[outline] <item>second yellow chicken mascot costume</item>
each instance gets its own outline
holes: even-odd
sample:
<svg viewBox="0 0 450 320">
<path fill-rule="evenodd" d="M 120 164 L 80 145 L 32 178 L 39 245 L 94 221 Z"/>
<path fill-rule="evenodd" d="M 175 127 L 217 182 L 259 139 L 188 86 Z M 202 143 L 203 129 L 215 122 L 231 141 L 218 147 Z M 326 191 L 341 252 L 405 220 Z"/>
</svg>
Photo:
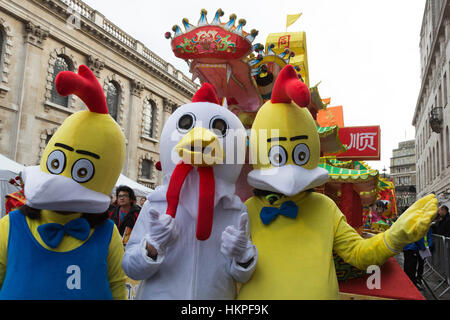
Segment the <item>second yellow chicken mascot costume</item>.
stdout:
<svg viewBox="0 0 450 320">
<path fill-rule="evenodd" d="M 123 245 L 117 229 L 106 212 L 110 203 L 109 196 L 122 170 L 125 154 L 125 140 L 121 129 L 108 113 L 104 92 L 95 76 L 90 69 L 82 65 L 78 74 L 69 71 L 61 72 L 56 79 L 56 89 L 63 96 L 75 93 L 88 107 L 90 111 L 80 111 L 67 118 L 49 142 L 43 154 L 40 166 L 26 168 L 23 173 L 25 185 L 26 206 L 9 214 L 0 220 L 0 299 L 16 300 L 113 299 L 126 299 L 125 275 L 121 266 L 123 254 Z"/>
<path fill-rule="evenodd" d="M 320 143 L 314 120 L 306 107 L 310 102 L 309 90 L 299 79 L 294 69 L 289 64 L 281 72 L 274 87 L 271 101 L 267 102 L 259 111 L 253 125 L 251 137 L 251 158 L 254 164 L 254 170 L 249 173 L 248 181 L 258 195 L 249 199 L 246 203 L 250 219 L 252 240 L 258 249 L 259 257 L 255 272 L 249 282 L 243 285 L 239 294 L 238 299 L 339 299 L 338 283 L 333 260 L 333 250 L 347 262 L 363 270 L 372 265 L 381 265 L 390 257 L 400 252 L 406 244 L 417 241 L 425 235 L 437 211 L 437 201 L 433 194 L 418 201 L 404 213 L 390 229 L 369 239 L 363 239 L 346 221 L 345 217 L 333 201 L 324 195 L 310 190 L 325 183 L 328 178 L 327 171 L 318 168 L 320 153 Z"/>
</svg>

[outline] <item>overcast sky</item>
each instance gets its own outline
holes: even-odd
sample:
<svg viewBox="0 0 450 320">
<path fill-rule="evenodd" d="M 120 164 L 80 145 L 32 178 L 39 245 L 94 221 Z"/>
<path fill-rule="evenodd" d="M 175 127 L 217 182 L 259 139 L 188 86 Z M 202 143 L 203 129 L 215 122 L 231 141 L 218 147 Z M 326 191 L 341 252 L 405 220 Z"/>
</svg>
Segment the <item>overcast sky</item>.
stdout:
<svg viewBox="0 0 450 320">
<path fill-rule="evenodd" d="M 225 13 L 221 22 L 227 22 L 230 14 L 235 12 L 237 19 L 244 18 L 247 22 L 244 30 L 258 29 L 259 34 L 255 41 L 264 44 L 269 33 L 282 32 L 286 30 L 286 15 L 302 12 L 302 17 L 287 30 L 292 31 L 305 31 L 307 35 L 307 44 L 311 87 L 321 81 L 318 89 L 323 99 L 331 96 L 331 106 L 343 105 L 345 126 L 381 125 L 381 161 L 369 162 L 372 167 L 381 171 L 385 166 L 389 173 L 390 160 L 392 153 L 400 141 L 414 139 L 415 133 L 412 120 L 420 87 L 420 65 L 419 42 L 425 0 L 306 0 L 246 1 L 228 0 L 224 1 L 204 0 L 175 1 L 111 0 L 84 0 L 88 5 L 102 13 L 109 20 L 190 77 L 186 63 L 174 56 L 170 48 L 170 41 L 164 38 L 164 32 L 170 31 L 174 24 L 182 25 L 181 21 L 185 16 L 192 24 L 197 25 L 202 7 L 208 11 L 208 21 L 212 20 L 217 9 L 222 8 Z"/>
</svg>

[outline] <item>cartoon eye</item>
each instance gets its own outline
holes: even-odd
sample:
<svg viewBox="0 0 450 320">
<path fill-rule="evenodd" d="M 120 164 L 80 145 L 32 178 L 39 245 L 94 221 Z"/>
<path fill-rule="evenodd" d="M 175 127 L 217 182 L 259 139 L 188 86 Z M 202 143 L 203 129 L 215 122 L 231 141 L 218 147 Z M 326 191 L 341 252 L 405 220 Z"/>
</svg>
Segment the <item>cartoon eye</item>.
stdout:
<svg viewBox="0 0 450 320">
<path fill-rule="evenodd" d="M 224 119 L 220 117 L 214 117 L 210 122 L 210 127 L 214 133 L 220 137 L 225 137 L 227 133 L 228 129 L 228 124 L 225 119 Z"/>
<path fill-rule="evenodd" d="M 66 158 L 65 153 L 59 150 L 55 150 L 48 156 L 47 163 L 46 163 L 48 171 L 53 174 L 57 175 L 61 174 L 64 170 L 66 165 Z"/>
<path fill-rule="evenodd" d="M 92 162 L 86 159 L 80 159 L 76 161 L 72 167 L 72 179 L 79 183 L 83 183 L 87 182 L 93 178 L 95 172 L 95 168 Z"/>
<path fill-rule="evenodd" d="M 269 160 L 271 164 L 275 167 L 280 167 L 285 165 L 287 161 L 287 153 L 283 146 L 277 145 L 271 148 L 269 152 Z"/>
<path fill-rule="evenodd" d="M 177 129 L 180 131 L 184 133 L 190 130 L 194 127 L 196 121 L 195 116 L 191 113 L 187 113 L 180 117 L 180 118 L 177 123 Z"/>
<path fill-rule="evenodd" d="M 301 166 L 305 164 L 309 161 L 310 157 L 310 152 L 309 147 L 305 144 L 300 144 L 296 146 L 293 151 L 293 159 L 294 161 L 297 165 Z"/>
</svg>

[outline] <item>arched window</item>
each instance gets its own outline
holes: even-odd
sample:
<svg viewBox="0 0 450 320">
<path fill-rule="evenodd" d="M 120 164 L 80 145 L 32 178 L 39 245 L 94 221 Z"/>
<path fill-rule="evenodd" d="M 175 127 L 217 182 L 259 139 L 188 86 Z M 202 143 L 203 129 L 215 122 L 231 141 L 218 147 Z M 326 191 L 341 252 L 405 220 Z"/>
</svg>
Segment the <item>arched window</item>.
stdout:
<svg viewBox="0 0 450 320">
<path fill-rule="evenodd" d="M 43 130 L 43 131 L 40 136 L 39 154 L 38 161 L 39 162 L 45 149 L 53 136 L 57 130 L 57 126 L 56 128 L 50 129 L 50 128 Z"/>
<path fill-rule="evenodd" d="M 142 162 L 141 174 L 141 178 L 149 180 L 152 178 L 154 165 L 152 161 L 147 159 L 143 159 Z"/>
<path fill-rule="evenodd" d="M 420 133 L 418 141 L 418 150 L 417 155 L 419 155 L 423 147 L 421 141 L 422 137 Z"/>
<path fill-rule="evenodd" d="M 425 185 L 426 178 L 425 169 L 425 164 L 422 164 L 422 172 L 421 176 L 422 176 L 421 186 L 421 190 L 424 189 Z"/>
<path fill-rule="evenodd" d="M 447 167 L 449 167 L 450 165 L 450 135 L 449 128 L 447 125 L 446 130 L 446 145 L 445 143 L 447 154 L 446 156 L 447 160 Z"/>
<path fill-rule="evenodd" d="M 117 121 L 118 113 L 120 91 L 120 89 L 119 85 L 116 82 L 112 81 L 111 80 L 108 85 L 106 97 L 108 110 L 111 117 Z"/>
<path fill-rule="evenodd" d="M 0 27 L 0 68 L 3 64 L 3 60 L 4 46 L 4 41 L 5 37 L 4 33 L 3 28 Z"/>
<path fill-rule="evenodd" d="M 424 181 L 425 183 L 425 170 L 424 172 L 425 168 L 424 170 L 425 167 L 423 163 L 421 166 L 421 182 L 420 189 L 422 190 L 424 188 L 425 184 Z"/>
<path fill-rule="evenodd" d="M 416 174 L 416 183 L 418 188 L 420 189 L 420 179 L 421 169 L 420 165 L 417 165 Z"/>
<path fill-rule="evenodd" d="M 73 65 L 71 61 L 66 57 L 62 55 L 58 55 L 54 63 L 53 70 L 53 75 L 51 95 L 51 102 L 64 107 L 68 107 L 69 103 L 69 97 L 64 97 L 58 94 L 56 90 L 55 84 L 55 80 L 58 74 L 63 71 L 73 71 Z"/>
<path fill-rule="evenodd" d="M 427 170 L 426 162 L 424 162 L 423 167 L 423 188 L 425 188 L 427 184 L 427 175 L 426 168 Z M 426 159 L 423 160 L 426 161 Z"/>
<path fill-rule="evenodd" d="M 45 145 L 47 146 L 49 142 L 53 136 L 53 134 L 47 134 L 45 137 Z"/>
<path fill-rule="evenodd" d="M 435 175 L 436 173 L 435 162 L 436 156 L 435 158 L 434 146 L 431 152 L 431 182 L 435 181 L 434 180 Z"/>
<path fill-rule="evenodd" d="M 144 121 L 143 122 L 143 135 L 152 138 L 156 138 L 156 120 L 157 122 L 156 115 L 157 107 L 154 101 L 152 100 L 148 100 L 146 99 L 143 112 Z"/>
<path fill-rule="evenodd" d="M 433 179 L 432 178 L 432 150 L 430 150 L 430 152 L 428 160 L 428 165 L 429 169 L 428 170 L 429 178 L 428 180 L 430 185 Z"/>
<path fill-rule="evenodd" d="M 440 174 L 440 155 L 439 142 L 437 142 L 436 147 L 436 176 L 439 176 Z"/>
<path fill-rule="evenodd" d="M 426 136 L 425 130 L 425 126 L 424 125 L 422 132 L 422 144 L 424 151 L 426 147 L 425 135 Z"/>
<path fill-rule="evenodd" d="M 415 154 L 417 155 L 419 154 L 418 151 L 420 147 L 419 141 L 420 137 L 420 135 L 416 133 L 415 140 L 416 142 L 414 146 L 415 148 Z"/>
<path fill-rule="evenodd" d="M 441 148 L 440 161 L 441 165 L 440 170 L 442 173 L 445 169 L 445 151 L 444 136 L 444 132 L 441 132 L 440 135 L 440 144 Z"/>
</svg>

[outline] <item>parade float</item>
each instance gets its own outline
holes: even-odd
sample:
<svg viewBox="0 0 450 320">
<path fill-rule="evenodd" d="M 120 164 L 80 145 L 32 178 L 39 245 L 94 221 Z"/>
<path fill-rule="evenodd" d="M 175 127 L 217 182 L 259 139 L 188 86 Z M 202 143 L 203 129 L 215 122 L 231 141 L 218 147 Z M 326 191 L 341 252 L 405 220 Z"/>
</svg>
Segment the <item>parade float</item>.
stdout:
<svg viewBox="0 0 450 320">
<path fill-rule="evenodd" d="M 24 193 L 24 184 L 22 179 L 21 176 L 18 176 L 13 179 L 10 179 L 9 183 L 19 189 L 18 191 L 8 194 L 5 197 L 5 209 L 6 209 L 5 213 L 8 214 L 24 205 L 25 205 L 26 201 Z"/>
<path fill-rule="evenodd" d="M 197 25 L 191 24 L 187 18 L 182 19 L 183 32 L 180 26 L 174 25 L 171 32 L 166 32 L 165 37 L 170 40 L 173 53 L 188 64 L 192 79 L 214 84 L 219 100 L 239 117 L 247 130 L 251 130 L 253 121 L 260 107 L 271 98 L 273 86 L 280 71 L 289 64 L 294 67 L 300 79 L 310 88 L 311 102 L 308 109 L 315 120 L 321 143 L 321 160 L 319 166 L 329 172 L 329 181 L 315 190 L 328 196 L 334 200 L 346 217 L 350 225 L 364 237 L 383 229 L 373 224 L 364 229 L 365 217 L 378 199 L 391 200 L 389 219 L 395 215 L 395 197 L 392 183 L 380 177 L 378 170 L 372 169 L 361 160 L 380 160 L 380 127 L 341 127 L 337 124 L 321 126 L 317 120 L 320 112 L 326 112 L 331 99 L 322 99 L 319 92 L 318 84 L 310 85 L 306 39 L 306 32 L 286 32 L 269 34 L 265 44 L 254 43 L 258 34 L 258 30 L 245 31 L 246 19 L 237 19 L 236 14 L 231 14 L 227 22 L 222 22 L 224 13 L 221 9 L 217 10 L 212 21 L 208 22 L 206 9 L 202 9 Z M 334 260 L 343 298 L 381 299 L 385 298 L 402 299 L 424 299 L 412 284 L 394 258 L 389 259 L 382 267 L 382 290 L 369 291 L 365 283 L 368 276 L 365 270 L 359 270 L 345 263 L 335 255 Z M 247 176 L 252 168 L 247 159 L 237 183 L 236 192 L 244 202 L 253 195 L 253 191 L 247 182 Z"/>
</svg>

